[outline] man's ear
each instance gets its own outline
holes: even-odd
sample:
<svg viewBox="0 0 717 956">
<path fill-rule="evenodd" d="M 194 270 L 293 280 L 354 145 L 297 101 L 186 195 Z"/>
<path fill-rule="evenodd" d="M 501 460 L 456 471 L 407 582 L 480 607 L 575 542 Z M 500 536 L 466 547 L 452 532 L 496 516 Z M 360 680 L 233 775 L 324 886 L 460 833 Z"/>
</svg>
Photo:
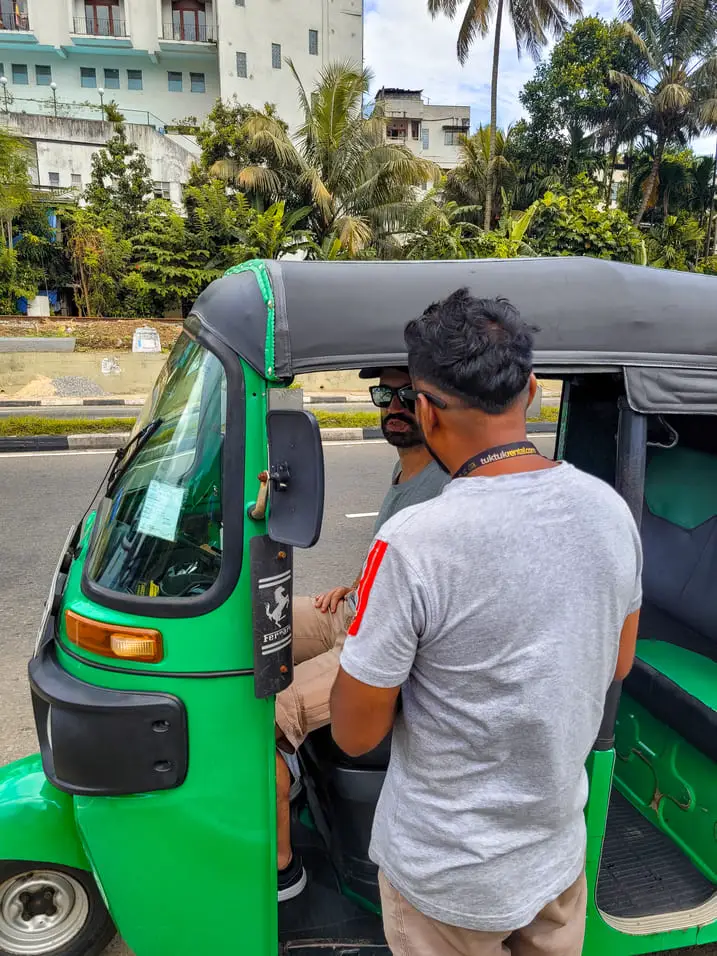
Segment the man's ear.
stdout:
<svg viewBox="0 0 717 956">
<path fill-rule="evenodd" d="M 531 406 L 534 400 L 537 392 L 538 385 L 537 379 L 534 373 L 531 373 L 528 384 L 528 400 L 527 407 Z"/>
<path fill-rule="evenodd" d="M 415 416 L 421 430 L 425 436 L 429 436 L 434 430 L 436 426 L 436 419 L 435 408 L 424 395 L 419 393 L 417 397 L 415 409 Z"/>
</svg>

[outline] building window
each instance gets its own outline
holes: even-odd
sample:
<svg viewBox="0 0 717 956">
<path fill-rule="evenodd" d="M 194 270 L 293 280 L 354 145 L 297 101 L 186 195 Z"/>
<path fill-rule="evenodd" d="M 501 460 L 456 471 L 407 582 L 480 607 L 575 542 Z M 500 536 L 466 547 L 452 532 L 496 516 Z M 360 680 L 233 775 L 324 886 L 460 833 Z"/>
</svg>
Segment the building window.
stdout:
<svg viewBox="0 0 717 956">
<path fill-rule="evenodd" d="M 461 133 L 460 131 L 444 130 L 444 142 L 446 146 L 454 146 L 459 145 Z"/>
<path fill-rule="evenodd" d="M 191 91 L 193 93 L 205 93 L 206 91 L 205 73 L 190 73 Z"/>
<path fill-rule="evenodd" d="M 60 177 L 59 172 L 49 172 L 48 177 L 49 185 L 53 187 L 59 187 L 60 183 Z"/>
<path fill-rule="evenodd" d="M 411 121 L 411 128 L 412 138 L 417 141 L 420 137 L 420 121 Z"/>
<path fill-rule="evenodd" d="M 29 85 L 28 69 L 27 65 L 21 64 L 12 64 L 12 81 L 14 85 Z"/>
<path fill-rule="evenodd" d="M 168 71 L 168 90 L 171 92 L 183 92 L 183 74 L 180 72 Z"/>
<path fill-rule="evenodd" d="M 168 200 L 171 198 L 170 187 L 170 183 L 161 181 L 153 181 L 153 191 L 155 198 Z"/>
<path fill-rule="evenodd" d="M 237 68 L 237 76 L 240 78 L 247 78 L 248 74 L 247 69 L 247 52 L 237 52 L 236 56 Z"/>
<path fill-rule="evenodd" d="M 36 78 L 36 86 L 50 86 L 52 79 L 52 71 L 50 66 L 37 65 L 35 68 Z"/>
<path fill-rule="evenodd" d="M 172 25 L 173 39 L 178 40 L 206 42 L 208 38 L 205 4 L 199 0 L 172 0 Z"/>
<path fill-rule="evenodd" d="M 143 75 L 142 70 L 127 70 L 128 88 L 130 90 L 143 90 Z"/>
<path fill-rule="evenodd" d="M 245 0 L 235 0 L 235 6 L 245 7 Z"/>
<path fill-rule="evenodd" d="M 116 0 L 85 0 L 84 8 L 85 12 L 84 22 L 75 20 L 75 31 L 97 36 L 125 36 L 124 24 L 122 20 L 120 7 Z"/>
<path fill-rule="evenodd" d="M 273 69 L 281 69 L 282 63 L 281 49 L 281 45 L 276 43 L 272 43 L 271 51 L 272 65 Z"/>
<path fill-rule="evenodd" d="M 319 51 L 319 35 L 318 30 L 309 30 L 309 55 L 318 55 Z"/>
<path fill-rule="evenodd" d="M 82 184 L 82 178 L 80 174 L 74 174 L 74 172 L 71 176 L 71 184 L 73 188 L 81 188 Z"/>
<path fill-rule="evenodd" d="M 120 74 L 119 69 L 112 69 L 104 68 L 104 87 L 107 89 L 120 89 Z"/>
<path fill-rule="evenodd" d="M 97 83 L 96 72 L 95 68 L 80 68 L 81 80 L 81 88 L 97 88 Z"/>
<path fill-rule="evenodd" d="M 424 126 L 422 130 L 422 148 L 427 151 L 430 147 L 430 137 L 429 128 Z"/>
</svg>

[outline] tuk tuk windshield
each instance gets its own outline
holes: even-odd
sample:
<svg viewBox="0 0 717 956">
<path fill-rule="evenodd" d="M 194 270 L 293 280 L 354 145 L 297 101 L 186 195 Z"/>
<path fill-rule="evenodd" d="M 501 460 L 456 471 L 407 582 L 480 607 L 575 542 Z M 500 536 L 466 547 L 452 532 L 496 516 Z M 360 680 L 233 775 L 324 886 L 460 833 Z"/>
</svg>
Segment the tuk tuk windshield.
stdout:
<svg viewBox="0 0 717 956">
<path fill-rule="evenodd" d="M 141 597 L 181 598 L 200 595 L 209 589 L 220 573 L 222 554 L 222 450 L 226 424 L 226 376 L 219 360 L 185 333 L 181 335 L 132 433 L 133 443 L 98 511 L 88 564 L 89 580 L 105 589 Z"/>
</svg>

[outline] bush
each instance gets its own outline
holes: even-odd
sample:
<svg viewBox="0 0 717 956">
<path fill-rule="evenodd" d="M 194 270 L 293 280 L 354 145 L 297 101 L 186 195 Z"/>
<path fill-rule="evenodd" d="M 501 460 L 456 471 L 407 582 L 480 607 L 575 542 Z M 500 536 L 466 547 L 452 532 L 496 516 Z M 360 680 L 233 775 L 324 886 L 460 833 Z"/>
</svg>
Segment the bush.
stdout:
<svg viewBox="0 0 717 956">
<path fill-rule="evenodd" d="M 535 213 L 529 233 L 531 245 L 538 254 L 557 256 L 589 256 L 611 260 L 646 264 L 645 245 L 638 229 L 633 226 L 627 214 L 620 210 L 600 208 L 599 190 L 584 176 L 578 178 L 573 188 L 563 194 L 548 192 L 534 206 Z"/>
</svg>

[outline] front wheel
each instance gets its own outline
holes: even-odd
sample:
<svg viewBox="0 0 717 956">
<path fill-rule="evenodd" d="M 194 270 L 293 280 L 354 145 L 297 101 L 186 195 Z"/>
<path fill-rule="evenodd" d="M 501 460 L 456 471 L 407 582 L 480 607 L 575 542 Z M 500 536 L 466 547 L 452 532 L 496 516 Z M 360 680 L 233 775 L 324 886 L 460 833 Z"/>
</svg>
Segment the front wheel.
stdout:
<svg viewBox="0 0 717 956">
<path fill-rule="evenodd" d="M 113 937 L 115 931 L 114 926 L 91 874 L 81 870 L 49 864 L 15 861 L 0 863 L 0 956 L 98 956 Z"/>
</svg>

